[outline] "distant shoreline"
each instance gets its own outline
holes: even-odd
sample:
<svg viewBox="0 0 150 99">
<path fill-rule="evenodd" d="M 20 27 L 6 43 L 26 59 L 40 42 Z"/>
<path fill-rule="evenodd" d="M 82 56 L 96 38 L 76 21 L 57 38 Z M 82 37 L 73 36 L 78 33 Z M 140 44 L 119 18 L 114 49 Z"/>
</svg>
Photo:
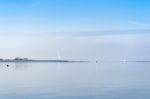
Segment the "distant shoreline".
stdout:
<svg viewBox="0 0 150 99">
<path fill-rule="evenodd" d="M 38 62 L 90 62 L 88 61 L 79 61 L 65 60 L 37 60 L 25 58 L 15 57 L 17 58 L 11 59 L 2 59 L 1 57 L 0 62 L 0 63 L 5 62 L 13 62 L 18 63 L 29 62 L 27 63 L 31 62 L 29 63 L 33 62 L 31 63 Z"/>
<path fill-rule="evenodd" d="M 76 61 L 62 60 L 0 60 L 0 64 L 1 63 L 9 62 L 14 63 L 12 62 L 17 63 L 35 63 L 40 62 L 38 63 L 43 62 L 56 62 L 67 63 L 80 62 L 90 62 L 88 61 Z"/>
</svg>

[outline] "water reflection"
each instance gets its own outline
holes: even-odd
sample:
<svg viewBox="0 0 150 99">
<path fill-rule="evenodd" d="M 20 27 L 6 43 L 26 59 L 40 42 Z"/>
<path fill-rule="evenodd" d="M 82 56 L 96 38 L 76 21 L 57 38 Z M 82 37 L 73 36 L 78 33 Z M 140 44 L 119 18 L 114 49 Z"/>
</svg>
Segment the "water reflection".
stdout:
<svg viewBox="0 0 150 99">
<path fill-rule="evenodd" d="M 28 67 L 28 63 L 20 63 L 16 62 L 18 63 L 0 63 L 0 68 L 5 68 L 9 69 L 9 68 L 22 69 L 27 69 Z"/>
<path fill-rule="evenodd" d="M 28 64 L 30 63 L 25 62 L 23 63 L 15 63 L 14 66 L 16 69 L 27 69 L 28 68 Z"/>
<path fill-rule="evenodd" d="M 60 67 L 62 67 L 61 63 L 56 63 L 57 65 L 57 72 L 60 73 L 62 68 Z"/>
<path fill-rule="evenodd" d="M 0 64 L 1 69 L 0 74 L 0 98 L 5 99 L 42 99 L 148 99 L 150 96 L 150 78 L 149 80 L 150 70 L 149 63 L 135 63 L 131 62 L 127 63 L 118 62 L 104 62 L 96 63 L 91 63 L 13 63 L 9 63 L 9 67 L 6 67 L 7 63 Z"/>
</svg>

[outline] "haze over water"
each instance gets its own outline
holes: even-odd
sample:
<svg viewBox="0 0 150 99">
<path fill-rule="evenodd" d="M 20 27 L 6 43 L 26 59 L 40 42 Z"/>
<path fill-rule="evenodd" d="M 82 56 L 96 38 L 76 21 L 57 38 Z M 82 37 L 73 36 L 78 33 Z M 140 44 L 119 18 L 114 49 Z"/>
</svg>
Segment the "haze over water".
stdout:
<svg viewBox="0 0 150 99">
<path fill-rule="evenodd" d="M 7 63 L 0 63 L 0 98 L 5 99 L 21 99 L 19 98 L 26 99 L 101 99 L 134 99 L 132 98 L 141 99 L 149 99 L 150 95 L 150 86 L 149 73 L 150 69 L 149 67 L 150 63 L 123 62 L 118 61 L 125 60 L 149 60 L 149 44 L 145 42 L 149 41 L 149 34 L 145 34 L 143 35 L 107 35 L 94 37 L 64 37 L 63 40 L 64 42 L 60 44 L 60 50 L 62 58 L 74 60 L 89 60 L 89 63 L 9 63 L 9 67 L 5 67 Z M 98 63 L 95 62 L 95 59 L 98 59 Z M 40 49 L 45 49 L 42 45 Z"/>
<path fill-rule="evenodd" d="M 6 62 L 0 63 L 0 99 L 150 99 L 150 81 L 149 77 L 150 73 L 150 31 L 150 12 L 150 1 L 146 0 L 0 0 L 0 58 L 5 59 L 14 59 L 15 57 L 26 58 L 37 60 L 56 60 L 58 59 L 76 61 L 90 61 L 83 63 L 30 63 L 26 62 L 22 63 L 17 62 L 15 63 L 10 63 Z"/>
</svg>

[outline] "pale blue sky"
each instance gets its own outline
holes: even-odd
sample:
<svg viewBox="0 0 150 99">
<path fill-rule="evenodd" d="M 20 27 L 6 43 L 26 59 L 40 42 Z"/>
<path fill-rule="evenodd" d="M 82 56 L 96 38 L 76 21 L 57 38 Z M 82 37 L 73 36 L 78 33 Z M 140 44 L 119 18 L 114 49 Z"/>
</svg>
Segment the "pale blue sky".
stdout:
<svg viewBox="0 0 150 99">
<path fill-rule="evenodd" d="M 43 34 L 50 35 L 55 33 L 51 33 L 53 32 L 63 32 L 62 35 L 65 32 L 78 32 L 87 31 L 116 30 L 120 30 L 141 29 L 149 29 L 150 25 L 150 18 L 149 20 L 150 14 L 150 7 L 149 5 L 150 1 L 146 0 L 0 0 L 0 33 L 5 33 L 4 35 L 9 34 L 7 35 L 16 34 L 24 34 L 24 35 L 28 34 L 32 34 L 37 36 Z"/>
<path fill-rule="evenodd" d="M 7 58 L 12 58 L 17 56 L 22 57 L 36 58 L 43 59 L 57 59 L 57 50 L 59 49 L 61 54 L 63 58 L 76 59 L 87 59 L 99 57 L 103 59 L 114 59 L 113 54 L 116 54 L 116 59 L 121 59 L 125 57 L 131 58 L 135 58 L 135 56 L 138 52 L 147 51 L 150 49 L 148 48 L 139 50 L 139 46 L 143 45 L 144 47 L 149 46 L 149 35 L 142 33 L 149 33 L 150 21 L 150 0 L 0 0 L 0 47 L 1 45 L 0 53 L 0 57 Z M 134 32 L 134 36 L 130 35 L 117 35 L 120 34 L 126 34 L 124 33 L 133 34 Z M 117 34 L 116 37 L 109 34 Z M 101 35 L 105 37 L 97 37 Z M 147 53 L 147 57 L 146 58 L 150 57 Z M 133 57 L 131 53 L 134 53 Z M 137 48 L 135 51 L 134 47 Z M 73 36 L 77 35 L 77 37 Z M 118 39 L 117 41 L 114 39 Z"/>
</svg>

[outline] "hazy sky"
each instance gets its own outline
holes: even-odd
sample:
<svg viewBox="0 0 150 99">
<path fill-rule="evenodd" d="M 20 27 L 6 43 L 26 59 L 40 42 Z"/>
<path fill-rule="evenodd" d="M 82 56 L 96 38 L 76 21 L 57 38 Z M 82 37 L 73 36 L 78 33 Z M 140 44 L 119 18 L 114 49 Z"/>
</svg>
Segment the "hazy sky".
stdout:
<svg viewBox="0 0 150 99">
<path fill-rule="evenodd" d="M 150 1 L 148 0 L 0 0 L 0 47 L 1 45 L 0 53 L 1 57 L 7 58 L 11 58 L 17 56 L 23 57 L 44 58 L 57 58 L 57 49 L 60 49 L 61 54 L 65 54 L 66 58 L 75 57 L 72 52 L 78 57 L 77 53 L 83 53 L 84 56 L 83 59 L 87 56 L 91 56 L 96 57 L 96 53 L 92 54 L 96 50 L 101 49 L 102 46 L 98 43 L 97 48 L 89 49 L 88 53 L 84 53 L 84 49 L 92 48 L 95 43 L 97 42 L 91 43 L 96 38 L 98 42 L 103 42 L 104 44 L 108 41 L 113 42 L 116 37 L 112 36 L 112 38 L 100 40 L 101 39 L 97 37 L 107 34 L 109 36 L 114 33 L 116 33 L 118 38 L 120 34 L 126 33 L 130 30 L 135 30 L 128 33 L 138 33 L 138 35 L 144 33 L 149 33 L 150 21 L 150 5 L 149 7 Z M 123 40 L 128 42 L 128 38 Z M 135 41 L 139 41 L 139 36 Z M 133 40 L 129 38 L 129 42 Z M 123 38 L 125 36 L 120 36 Z M 148 39 L 146 35 L 146 40 Z M 69 52 L 68 54 L 64 52 Z"/>
</svg>

